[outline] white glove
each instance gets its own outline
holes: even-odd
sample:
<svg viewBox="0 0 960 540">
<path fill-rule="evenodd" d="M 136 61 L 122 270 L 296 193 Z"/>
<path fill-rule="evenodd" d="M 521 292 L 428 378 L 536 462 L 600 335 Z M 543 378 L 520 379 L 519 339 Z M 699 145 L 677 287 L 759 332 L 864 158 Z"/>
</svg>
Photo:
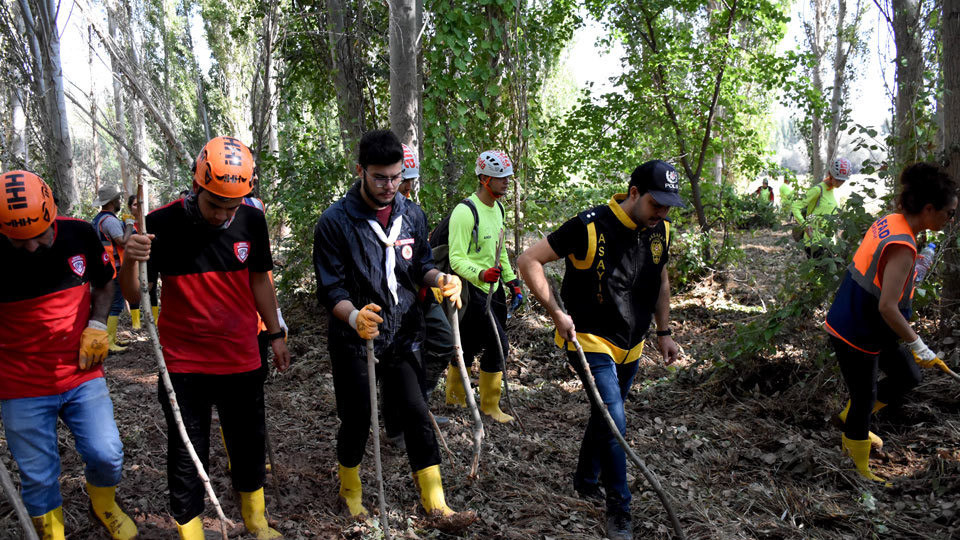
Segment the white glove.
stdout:
<svg viewBox="0 0 960 540">
<path fill-rule="evenodd" d="M 287 326 L 282 316 L 281 309 L 278 307 L 276 311 L 279 324 L 279 325 L 284 332 L 285 334 L 289 334 L 289 331 Z"/>
<path fill-rule="evenodd" d="M 916 340 L 907 344 L 910 348 L 917 360 L 926 363 L 931 362 L 937 358 L 937 356 L 922 340 L 919 336 Z"/>
</svg>

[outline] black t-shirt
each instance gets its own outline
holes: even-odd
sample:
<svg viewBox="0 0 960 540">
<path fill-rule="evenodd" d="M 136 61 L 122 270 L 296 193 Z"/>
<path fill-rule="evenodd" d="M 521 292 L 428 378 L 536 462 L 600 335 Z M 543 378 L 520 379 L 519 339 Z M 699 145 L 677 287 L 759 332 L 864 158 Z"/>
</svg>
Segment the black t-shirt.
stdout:
<svg viewBox="0 0 960 540">
<path fill-rule="evenodd" d="M 162 311 L 158 327 L 169 371 L 185 373 L 228 374 L 250 371 L 261 366 L 257 344 L 258 315 L 250 283 L 250 272 L 269 272 L 273 267 L 266 221 L 262 211 L 246 205 L 240 205 L 226 230 L 192 222 L 185 210 L 182 198 L 152 212 L 147 217 L 147 230 L 156 236 L 152 244 L 148 272 L 150 282 L 162 279 L 161 297 Z"/>
</svg>

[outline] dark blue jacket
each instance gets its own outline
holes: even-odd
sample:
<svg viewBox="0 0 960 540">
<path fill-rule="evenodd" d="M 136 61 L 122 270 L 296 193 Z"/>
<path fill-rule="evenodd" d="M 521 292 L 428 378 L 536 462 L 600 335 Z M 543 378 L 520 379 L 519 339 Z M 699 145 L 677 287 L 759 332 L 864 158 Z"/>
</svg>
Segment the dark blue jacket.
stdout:
<svg viewBox="0 0 960 540">
<path fill-rule="evenodd" d="M 417 351 L 423 338 L 423 324 L 417 294 L 427 272 L 435 268 L 429 243 L 426 218 L 421 208 L 398 193 L 395 198 L 389 225 L 399 214 L 403 218 L 400 235 L 392 248 L 395 252 L 398 303 L 389 290 L 385 268 L 386 247 L 369 224 L 369 220 L 376 220 L 376 212 L 365 203 L 361 196 L 357 181 L 345 195 L 323 212 L 315 228 L 313 259 L 316 275 L 318 300 L 331 313 L 328 333 L 331 347 L 348 348 L 363 356 L 365 344 L 350 326 L 332 315 L 333 307 L 342 300 L 350 300 L 358 310 L 368 303 L 375 303 L 383 309 L 379 314 L 384 320 L 379 329 L 381 334 L 374 340 L 377 353 L 385 348 L 392 347 L 394 352 Z"/>
</svg>

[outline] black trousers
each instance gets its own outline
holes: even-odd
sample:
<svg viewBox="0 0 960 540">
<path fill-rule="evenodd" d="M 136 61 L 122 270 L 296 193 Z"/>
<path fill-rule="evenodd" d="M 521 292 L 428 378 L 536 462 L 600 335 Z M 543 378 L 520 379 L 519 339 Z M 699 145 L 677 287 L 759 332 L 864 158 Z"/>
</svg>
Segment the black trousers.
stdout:
<svg viewBox="0 0 960 540">
<path fill-rule="evenodd" d="M 236 491 L 251 492 L 263 487 L 265 479 L 265 417 L 262 373 L 259 369 L 239 374 L 219 375 L 171 373 L 170 376 L 187 433 L 205 469 L 209 472 L 209 451 L 212 407 L 216 406 L 231 461 L 232 486 Z M 170 498 L 171 513 L 178 523 L 184 524 L 203 512 L 205 490 L 174 421 L 166 390 L 161 380 L 158 393 L 167 423 L 168 435 L 167 470 Z"/>
<path fill-rule="evenodd" d="M 461 338 L 465 363 L 468 368 L 472 365 L 474 357 L 482 350 L 483 354 L 480 360 L 481 370 L 490 373 L 501 372 L 503 368 L 500 356 L 495 348 L 497 343 L 501 344 L 504 359 L 508 357 L 509 345 L 505 329 L 507 310 L 503 285 L 494 293 L 491 306 L 496 325 L 496 331 L 492 328 L 486 309 L 488 290 L 481 290 L 465 280 L 462 281 L 466 284 L 466 290 L 469 295 L 469 302 L 464 316 L 460 324 Z"/>
<path fill-rule="evenodd" d="M 454 361 L 455 354 L 452 330 L 443 306 L 434 302 L 424 307 L 425 331 L 425 337 L 422 349 L 422 355 L 424 363 L 425 381 L 423 388 L 424 398 L 428 399 L 448 365 Z"/>
<path fill-rule="evenodd" d="M 876 400 L 891 406 L 900 403 L 904 395 L 915 387 L 922 379 L 922 374 L 911 353 L 894 342 L 882 349 L 879 354 L 869 354 L 856 349 L 831 334 L 830 339 L 836 353 L 842 375 L 849 391 L 851 404 L 845 423 L 844 433 L 850 440 L 864 440 L 868 438 L 869 424 L 873 408 Z M 879 371 L 883 372 L 886 376 L 878 382 Z"/>
<path fill-rule="evenodd" d="M 418 352 L 395 352 L 391 347 L 379 353 L 376 374 L 381 387 L 382 402 L 378 404 L 387 425 L 400 426 L 404 436 L 410 465 L 413 472 L 441 463 L 435 434 L 429 416 L 429 411 L 421 388 L 423 373 Z M 331 347 L 330 352 L 338 414 L 340 422 L 337 439 L 337 456 L 339 463 L 345 467 L 355 467 L 361 463 L 369 434 L 371 414 L 366 354 L 359 354 L 359 349 Z"/>
</svg>

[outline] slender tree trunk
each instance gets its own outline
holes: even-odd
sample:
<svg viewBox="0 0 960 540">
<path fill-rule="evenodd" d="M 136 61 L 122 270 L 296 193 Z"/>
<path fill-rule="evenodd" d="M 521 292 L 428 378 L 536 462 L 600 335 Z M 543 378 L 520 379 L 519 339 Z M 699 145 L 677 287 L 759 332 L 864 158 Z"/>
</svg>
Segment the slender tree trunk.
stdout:
<svg viewBox="0 0 960 540">
<path fill-rule="evenodd" d="M 923 84 L 923 75 L 924 63 L 919 23 L 921 5 L 919 0 L 892 0 L 892 23 L 896 48 L 896 82 L 897 94 L 895 100 L 895 108 L 893 129 L 894 145 L 894 153 L 897 171 L 905 164 L 918 160 L 916 126 L 917 128 L 916 107 L 917 96 Z"/>
<path fill-rule="evenodd" d="M 332 63 L 334 67 L 334 83 L 337 90 L 340 129 L 343 147 L 347 161 L 355 160 L 357 146 L 360 138 L 365 129 L 363 88 L 359 78 L 356 54 L 352 45 L 352 22 L 348 25 L 350 14 L 343 0 L 327 0 L 329 25 L 329 44 Z"/>
<path fill-rule="evenodd" d="M 830 107 L 830 121 L 827 143 L 827 152 L 826 157 L 828 161 L 836 160 L 840 139 L 840 127 L 843 121 L 845 96 L 849 85 L 847 67 L 849 56 L 857 39 L 856 34 L 858 29 L 860 17 L 860 5 L 858 1 L 855 5 L 851 21 L 848 26 L 846 22 L 847 12 L 847 0 L 836 0 L 838 8 L 836 26 L 834 63 L 833 61 L 834 79 Z"/>
<path fill-rule="evenodd" d="M 138 79 L 143 80 L 141 65 L 139 58 L 138 47 L 132 31 L 133 19 L 132 6 L 130 0 L 124 0 L 123 8 L 126 15 L 121 26 L 123 31 L 128 63 Z M 132 121 L 133 146 L 138 160 L 145 160 L 145 131 L 143 111 L 136 96 L 128 96 L 126 102 L 128 112 Z M 135 193 L 142 171 L 135 163 L 132 172 L 132 182 L 128 185 L 123 185 L 126 194 Z"/>
<path fill-rule="evenodd" d="M 415 0 L 389 0 L 390 17 L 389 34 L 390 66 L 390 107 L 389 112 L 391 128 L 401 141 L 409 146 L 419 155 L 420 142 L 417 127 L 417 113 L 423 89 L 418 85 L 418 49 L 415 42 L 420 23 L 416 18 L 417 13 Z"/>
<path fill-rule="evenodd" d="M 206 104 L 204 78 L 195 52 L 189 17 L 190 9 L 190 4 L 185 0 L 182 2 L 182 10 L 184 14 L 183 26 L 184 28 L 183 37 L 186 48 L 189 52 L 192 61 L 191 68 L 195 77 L 197 94 L 196 94 L 198 113 L 200 117 L 204 132 L 205 141 L 209 141 L 212 137 Z"/>
<path fill-rule="evenodd" d="M 34 78 L 44 105 L 44 115 L 43 128 L 48 165 L 51 172 L 52 187 L 58 199 L 58 207 L 63 215 L 70 215 L 78 198 L 78 187 L 74 172 L 73 152 L 65 103 L 60 51 L 60 39 L 57 24 L 58 4 L 52 0 L 39 0 L 35 3 L 36 20 L 28 0 L 19 0 L 28 37 L 34 57 Z"/>
<path fill-rule="evenodd" d="M 812 29 L 807 33 L 808 41 L 814 61 L 811 67 L 812 73 L 811 79 L 814 91 L 817 99 L 823 96 L 824 90 L 822 78 L 822 62 L 824 54 L 824 27 L 826 23 L 826 11 L 825 0 L 813 0 L 814 18 Z M 811 113 L 811 130 L 809 146 L 810 150 L 810 166 L 811 178 L 814 183 L 822 179 L 825 171 L 822 154 L 823 132 L 823 117 L 818 104 L 814 104 Z"/>
<path fill-rule="evenodd" d="M 99 132 L 96 122 L 91 122 L 91 132 L 92 130 L 91 143 L 92 147 L 94 192 L 98 191 L 101 185 L 102 165 L 102 159 L 100 149 Z M 92 27 L 88 26 L 88 42 L 89 48 L 88 67 L 91 79 L 89 96 L 91 117 L 97 118 L 98 114 L 98 102 L 96 94 L 96 84 L 93 67 L 93 61 L 95 54 L 93 43 L 93 31 Z"/>
<path fill-rule="evenodd" d="M 942 11 L 943 80 L 944 86 L 943 109 L 944 113 L 944 154 L 947 161 L 947 169 L 954 179 L 960 179 L 960 0 L 942 0 Z M 946 247 L 944 256 L 942 306 L 941 333 L 949 335 L 960 311 L 960 251 L 955 244 Z M 951 226 L 952 232 L 957 232 L 958 226 L 956 219 Z"/>
<path fill-rule="evenodd" d="M 113 76 L 114 131 L 120 139 L 121 145 L 117 145 L 118 161 L 120 170 L 121 184 L 125 187 L 132 185 L 129 168 L 127 150 L 123 147 L 128 145 L 125 109 L 123 102 L 122 73 L 118 65 L 120 60 L 111 54 L 111 65 Z M 120 43 L 118 23 L 118 15 L 115 7 L 108 7 L 108 32 L 115 43 Z"/>
<path fill-rule="evenodd" d="M 22 89 L 13 84 L 9 89 L 8 100 L 11 116 L 11 123 L 7 138 L 8 148 L 4 166 L 6 170 L 29 168 L 27 133 L 27 123 L 26 108 L 24 104 L 25 95 Z"/>
</svg>

